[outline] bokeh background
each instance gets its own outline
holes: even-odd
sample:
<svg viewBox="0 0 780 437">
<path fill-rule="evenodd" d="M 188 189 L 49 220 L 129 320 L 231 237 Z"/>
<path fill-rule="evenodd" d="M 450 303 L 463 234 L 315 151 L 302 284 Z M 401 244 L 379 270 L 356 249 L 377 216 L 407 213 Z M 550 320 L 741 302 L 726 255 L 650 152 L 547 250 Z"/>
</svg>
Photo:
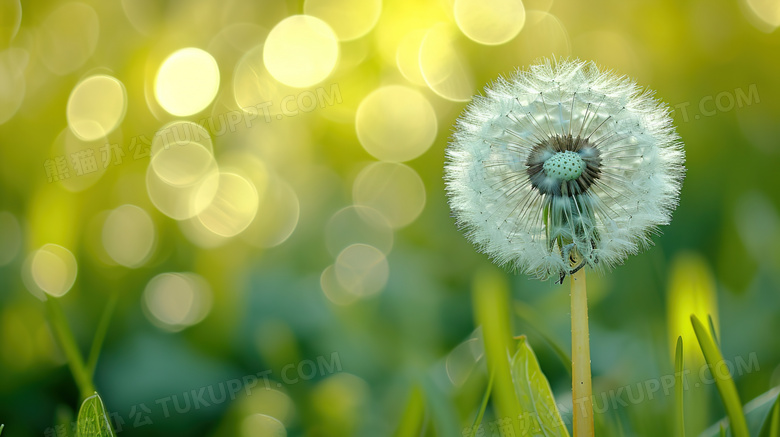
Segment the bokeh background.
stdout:
<svg viewBox="0 0 780 437">
<path fill-rule="evenodd" d="M 476 272 L 493 269 L 456 229 L 448 211 L 442 181 L 444 150 L 455 119 L 471 97 L 492 80 L 544 57 L 579 57 L 632 77 L 670 105 L 677 128 L 686 146 L 688 171 L 679 208 L 653 248 L 610 273 L 589 278 L 594 389 L 599 420 L 626 435 L 662 435 L 672 428 L 673 395 L 647 387 L 672 372 L 672 344 L 682 334 L 691 378 L 686 425 L 695 436 L 724 415 L 689 327 L 688 314 L 710 315 L 744 403 L 780 384 L 779 191 L 780 113 L 778 71 L 780 3 L 770 0 L 613 1 L 517 0 L 409 0 L 37 1 L 1 0 L 0 17 L 0 420 L 9 436 L 69 435 L 81 399 L 41 300 L 58 299 L 85 357 L 107 306 L 115 303 L 94 380 L 121 436 L 369 436 L 394 434 L 402 423 L 422 423 L 422 435 L 461 435 L 473 421 L 487 382 L 479 327 L 474 322 L 472 280 Z M 508 284 L 512 335 L 527 335 L 561 405 L 571 405 L 569 376 L 553 348 L 569 349 L 568 287 L 499 271 Z M 482 436 L 501 435 L 489 407 Z"/>
</svg>

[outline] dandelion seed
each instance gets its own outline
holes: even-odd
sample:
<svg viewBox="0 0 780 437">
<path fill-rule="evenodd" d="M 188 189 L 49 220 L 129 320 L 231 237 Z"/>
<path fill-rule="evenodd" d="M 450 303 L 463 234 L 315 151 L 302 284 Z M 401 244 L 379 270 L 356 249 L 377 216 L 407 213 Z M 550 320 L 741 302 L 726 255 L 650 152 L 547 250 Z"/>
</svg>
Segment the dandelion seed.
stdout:
<svg viewBox="0 0 780 437">
<path fill-rule="evenodd" d="M 553 275 L 563 278 L 585 266 L 607 270 L 649 245 L 659 226 L 668 224 L 678 201 L 680 187 L 685 173 L 682 143 L 673 128 L 668 106 L 653 98 L 653 92 L 641 89 L 632 79 L 601 71 L 593 62 L 544 60 L 526 71 L 519 71 L 507 79 L 501 78 L 485 89 L 486 95 L 476 97 L 460 117 L 447 152 L 445 179 L 450 204 L 459 225 L 474 244 L 496 262 L 543 279 Z"/>
</svg>

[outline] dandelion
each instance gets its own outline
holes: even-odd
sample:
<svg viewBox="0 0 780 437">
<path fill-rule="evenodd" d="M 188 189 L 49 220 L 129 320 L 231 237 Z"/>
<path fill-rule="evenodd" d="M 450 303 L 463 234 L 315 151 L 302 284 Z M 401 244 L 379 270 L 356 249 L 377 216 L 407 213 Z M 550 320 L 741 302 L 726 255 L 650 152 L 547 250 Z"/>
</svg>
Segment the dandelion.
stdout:
<svg viewBox="0 0 780 437">
<path fill-rule="evenodd" d="M 495 262 L 544 279 L 556 275 L 560 283 L 571 274 L 572 365 L 573 427 L 575 437 L 593 436 L 593 417 L 587 304 L 584 267 L 602 270 L 611 268 L 649 245 L 659 226 L 668 224 L 677 203 L 685 171 L 683 146 L 672 125 L 669 107 L 654 98 L 652 91 L 643 90 L 631 79 L 600 71 L 593 62 L 545 60 L 526 71 L 519 71 L 508 79 L 501 78 L 485 90 L 486 96 L 477 96 L 459 118 L 447 154 L 445 177 L 450 205 L 458 224 L 479 250 L 489 255 Z"/>
<path fill-rule="evenodd" d="M 648 245 L 658 226 L 668 224 L 678 201 L 679 190 L 684 174 L 682 145 L 672 125 L 668 107 L 652 97 L 652 92 L 642 90 L 630 79 L 599 70 L 593 62 L 547 60 L 507 79 L 501 78 L 486 90 L 486 96 L 477 96 L 458 120 L 453 138 L 447 152 L 446 183 L 450 204 L 458 223 L 473 243 L 496 262 L 543 279 L 555 274 L 561 279 L 586 265 L 598 269 L 611 268 Z M 578 260 L 572 268 L 571 259 Z"/>
</svg>

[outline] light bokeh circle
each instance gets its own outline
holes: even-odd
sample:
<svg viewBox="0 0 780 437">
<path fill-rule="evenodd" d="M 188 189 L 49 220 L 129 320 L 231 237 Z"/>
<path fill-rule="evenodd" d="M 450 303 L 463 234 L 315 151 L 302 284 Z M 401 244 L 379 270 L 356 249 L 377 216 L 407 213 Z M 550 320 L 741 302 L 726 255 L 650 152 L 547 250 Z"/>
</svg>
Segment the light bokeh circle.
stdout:
<svg viewBox="0 0 780 437">
<path fill-rule="evenodd" d="M 389 265 L 385 256 L 378 248 L 365 244 L 359 243 L 348 246 L 338 256 L 334 265 L 334 273 L 339 285 L 350 293 L 360 297 L 370 296 L 378 293 L 384 289 L 389 276 Z"/>
<path fill-rule="evenodd" d="M 185 272 L 183 273 L 162 273 L 151 279 L 145 288 L 143 294 L 143 301 L 147 316 L 152 323 L 166 330 L 177 331 L 198 323 L 206 317 L 211 309 L 213 297 L 208 282 L 198 274 Z"/>
<path fill-rule="evenodd" d="M 490 45 L 497 45 L 505 43 L 516 37 L 525 24 L 525 9 L 521 0 L 454 0 L 454 18 L 461 31 L 472 40 L 481 44 Z"/>
<path fill-rule="evenodd" d="M 61 4 L 46 17 L 38 28 L 36 40 L 36 46 L 39 57 L 43 64 L 54 74 L 63 75 L 73 72 L 82 66 L 92 55 L 97 47 L 100 31 L 100 22 L 98 14 L 92 6 L 78 2 L 70 2 Z"/>
<path fill-rule="evenodd" d="M 251 182 L 239 175 L 234 173 L 224 172 L 210 176 L 218 179 L 216 193 L 212 194 L 208 183 L 203 187 L 206 191 L 203 198 L 198 197 L 195 203 L 202 202 L 207 204 L 197 216 L 198 219 L 203 226 L 215 234 L 224 237 L 232 237 L 244 231 L 252 222 L 257 214 L 259 201 L 257 190 Z"/>
<path fill-rule="evenodd" d="M 178 50 L 165 59 L 157 72 L 154 84 L 154 94 L 157 101 L 163 109 L 175 116 L 188 116 L 200 112 L 210 105 L 218 92 L 220 81 L 220 73 L 216 60 L 207 52 L 201 49 L 191 47 Z"/>
<path fill-rule="evenodd" d="M 35 285 L 51 296 L 60 297 L 66 294 L 72 287 L 77 276 L 78 268 L 76 260 L 73 254 L 67 249 L 61 246 L 54 244 L 46 244 L 39 249 L 33 254 L 29 268 L 31 277 Z"/>
<path fill-rule="evenodd" d="M 394 229 L 401 228 L 411 223 L 419 216 L 423 209 L 426 201 L 425 187 L 421 178 L 413 169 L 403 164 L 387 162 L 378 162 L 367 165 L 358 175 L 353 186 L 353 200 L 355 204 L 372 208 L 383 215 Z"/>
<path fill-rule="evenodd" d="M 74 88 L 69 97 L 66 110 L 68 125 L 73 133 L 82 140 L 91 141 L 104 137 L 116 129 L 123 119 L 127 108 L 127 94 L 123 83 L 113 77 L 106 75 L 95 75 L 87 78 L 82 81 Z"/>
<path fill-rule="evenodd" d="M 287 432 L 283 423 L 277 419 L 271 416 L 257 413 L 246 417 L 244 419 L 241 423 L 240 431 L 240 437 L 287 437 Z"/>
<path fill-rule="evenodd" d="M 0 0 L 0 45 L 4 45 L 15 37 L 19 30 L 22 19 L 22 6 L 20 0 Z"/>
<path fill-rule="evenodd" d="M 306 15 L 294 15 L 283 20 L 274 27 L 269 34 L 264 45 L 263 60 L 268 72 L 277 80 L 286 85 L 299 88 L 309 87 L 322 81 L 328 77 L 335 67 L 339 56 L 339 48 L 336 35 L 327 23 L 318 18 Z"/>
<path fill-rule="evenodd" d="M 207 172 L 192 183 L 187 185 L 177 185 L 171 184 L 159 177 L 151 163 L 147 168 L 146 177 L 146 187 L 149 198 L 156 208 L 165 215 L 176 220 L 182 220 L 194 217 L 209 205 L 204 200 L 207 194 L 216 195 L 218 179 L 211 177 L 219 171 L 215 161 L 214 165 L 210 165 Z"/>
<path fill-rule="evenodd" d="M 454 36 L 447 25 L 440 23 L 428 30 L 421 43 L 419 53 L 419 63 L 423 78 L 431 90 L 443 98 L 453 101 L 466 101 L 470 100 L 475 90 L 473 75 L 467 64 L 463 59 L 461 54 L 453 44 Z"/>
<path fill-rule="evenodd" d="M 419 91 L 400 85 L 393 85 L 380 88 L 368 95 L 359 105 L 355 119 L 355 125 L 359 142 L 370 154 L 380 160 L 400 162 L 411 160 L 423 154 L 432 145 L 437 133 L 437 121 L 435 112 L 429 101 Z"/>
<path fill-rule="evenodd" d="M 380 17 L 382 9 L 382 0 L 305 0 L 304 5 L 304 13 L 321 19 L 329 24 L 340 41 L 354 40 L 365 35 L 373 29 Z"/>
<path fill-rule="evenodd" d="M 30 59 L 30 55 L 26 50 L 18 48 L 10 48 L 0 52 L 0 124 L 4 123 L 13 117 L 23 103 L 26 92 L 26 87 L 25 71 Z"/>
<path fill-rule="evenodd" d="M 107 254 L 118 264 L 132 269 L 143 265 L 151 253 L 156 240 L 154 223 L 148 213 L 143 209 L 134 205 L 126 204 L 118 207 L 110 212 L 107 216 L 102 228 L 102 242 Z"/>
</svg>

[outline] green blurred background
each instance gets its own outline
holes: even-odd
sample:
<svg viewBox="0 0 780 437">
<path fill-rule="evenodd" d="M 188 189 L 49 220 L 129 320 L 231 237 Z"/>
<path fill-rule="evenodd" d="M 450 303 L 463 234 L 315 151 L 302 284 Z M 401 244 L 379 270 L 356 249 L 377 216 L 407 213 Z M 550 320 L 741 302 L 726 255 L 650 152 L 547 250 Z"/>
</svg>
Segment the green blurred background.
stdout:
<svg viewBox="0 0 780 437">
<path fill-rule="evenodd" d="M 725 359 L 731 364 L 743 403 L 780 384 L 780 332 L 778 179 L 780 120 L 778 69 L 780 2 L 758 0 L 593 2 L 494 0 L 290 0 L 25 2 L 1 0 L 0 17 L 0 420 L 9 436 L 74 435 L 71 426 L 81 399 L 40 299 L 58 299 L 85 357 L 107 305 L 117 299 L 95 374 L 95 384 L 122 435 L 269 436 L 391 435 L 408 412 L 419 411 L 425 435 L 460 435 L 472 422 L 487 383 L 481 337 L 473 316 L 472 277 L 492 266 L 455 228 L 443 194 L 443 153 L 454 121 L 469 99 L 491 81 L 543 56 L 579 57 L 633 78 L 669 104 L 686 149 L 688 170 L 679 208 L 653 248 L 610 273 L 590 276 L 592 368 L 599 420 L 618 426 L 628 435 L 663 435 L 671 431 L 673 395 L 648 389 L 648 383 L 672 373 L 672 342 L 682 334 L 691 376 L 686 424 L 694 436 L 724 415 L 688 324 L 689 313 L 712 314 Z M 527 334 L 560 404 L 570 405 L 570 379 L 550 344 L 569 350 L 568 288 L 501 271 L 509 286 L 512 335 Z M 489 411 L 483 435 L 498 435 Z"/>
</svg>

